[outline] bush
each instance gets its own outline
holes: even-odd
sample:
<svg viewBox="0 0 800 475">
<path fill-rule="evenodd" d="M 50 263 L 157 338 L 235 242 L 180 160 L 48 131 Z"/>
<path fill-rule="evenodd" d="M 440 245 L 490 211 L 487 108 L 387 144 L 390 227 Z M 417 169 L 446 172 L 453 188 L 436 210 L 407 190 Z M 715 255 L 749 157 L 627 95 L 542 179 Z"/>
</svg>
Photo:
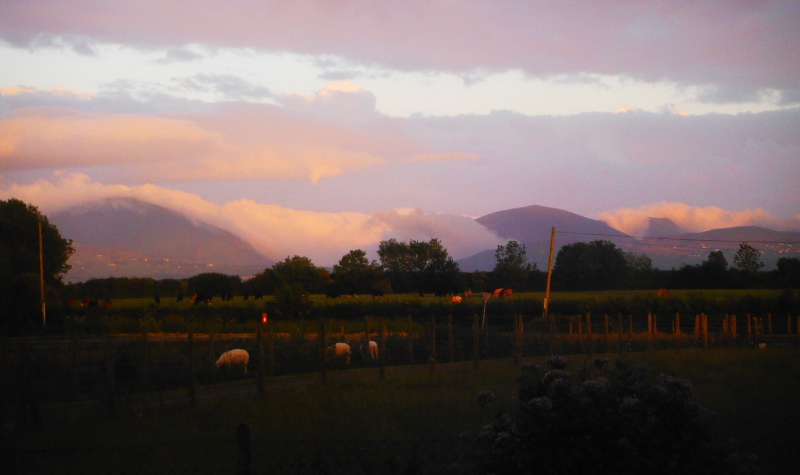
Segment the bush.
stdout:
<svg viewBox="0 0 800 475">
<path fill-rule="evenodd" d="M 519 378 L 519 406 L 512 416 L 498 412 L 493 421 L 478 434 L 473 471 L 479 473 L 528 474 L 618 473 L 687 474 L 756 473 L 751 458 L 735 454 L 716 432 L 710 414 L 693 403 L 693 387 L 689 381 L 662 374 L 650 379 L 644 367 L 617 362 L 614 366 L 607 358 L 591 357 L 574 376 L 567 369 L 566 358 L 552 356 L 548 361 L 549 370 L 543 374 L 537 363 L 523 365 Z M 494 399 L 484 391 L 475 399 L 485 407 Z"/>
</svg>

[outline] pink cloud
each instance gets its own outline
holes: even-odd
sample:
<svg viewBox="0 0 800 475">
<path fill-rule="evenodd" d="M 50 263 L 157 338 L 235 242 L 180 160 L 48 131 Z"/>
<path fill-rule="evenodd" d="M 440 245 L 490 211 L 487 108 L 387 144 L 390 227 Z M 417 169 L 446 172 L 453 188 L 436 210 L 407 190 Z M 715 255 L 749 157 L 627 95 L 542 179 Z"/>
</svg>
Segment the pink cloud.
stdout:
<svg viewBox="0 0 800 475">
<path fill-rule="evenodd" d="M 76 47 L 86 49 L 86 39 L 151 47 L 176 46 L 195 43 L 235 47 L 250 47 L 307 54 L 337 54 L 365 64 L 378 64 L 405 70 L 441 70 L 463 72 L 479 68 L 494 70 L 518 69 L 540 76 L 585 73 L 624 75 L 651 81 L 666 81 L 705 86 L 704 98 L 711 101 L 752 99 L 763 88 L 785 90 L 784 100 L 797 101 L 800 96 L 797 74 L 800 64 L 800 5 L 796 2 L 670 2 L 665 0 L 605 2 L 487 1 L 444 1 L 410 0 L 402 3 L 359 0 L 332 2 L 325 0 L 254 2 L 243 0 L 226 2 L 223 6 L 211 0 L 193 2 L 191 9 L 180 3 L 154 0 L 72 2 L 68 9 L 55 0 L 29 1 L 13 0 L 0 5 L 0 29 L 2 37 L 21 46 L 44 41 L 49 34 L 76 40 Z"/>
<path fill-rule="evenodd" d="M 643 236 L 649 225 L 648 218 L 668 218 L 680 228 L 688 232 L 700 232 L 714 229 L 741 226 L 760 226 L 778 230 L 797 230 L 800 222 L 796 217 L 787 220 L 781 219 L 760 208 L 740 210 L 727 210 L 715 206 L 705 207 L 694 207 L 681 203 L 660 202 L 643 206 L 638 208 L 625 208 L 603 213 L 597 218 L 607 223 L 612 227 L 633 236 Z"/>
</svg>

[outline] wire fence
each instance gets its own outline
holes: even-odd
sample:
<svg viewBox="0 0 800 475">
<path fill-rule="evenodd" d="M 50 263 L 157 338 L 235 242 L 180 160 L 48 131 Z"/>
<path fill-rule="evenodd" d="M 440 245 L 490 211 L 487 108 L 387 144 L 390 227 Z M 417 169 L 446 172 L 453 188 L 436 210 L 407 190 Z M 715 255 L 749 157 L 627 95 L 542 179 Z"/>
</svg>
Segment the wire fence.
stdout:
<svg viewBox="0 0 800 475">
<path fill-rule="evenodd" d="M 432 318 L 427 321 L 413 321 L 408 317 L 394 324 L 395 331 L 387 332 L 383 319 L 365 319 L 363 332 L 346 333 L 344 328 L 333 329 L 320 320 L 320 332 L 300 334 L 274 333 L 271 325 L 261 325 L 255 334 L 151 334 L 92 337 L 67 336 L 61 339 L 21 339 L 0 341 L 0 370 L 3 404 L 105 400 L 110 401 L 139 394 L 151 394 L 184 388 L 192 400 L 200 388 L 231 380 L 252 380 L 262 389 L 266 377 L 319 372 L 324 382 L 330 370 L 371 367 L 380 368 L 380 377 L 385 377 L 384 367 L 428 364 L 433 372 L 438 363 L 470 362 L 476 369 L 486 359 L 597 353 L 629 352 L 678 348 L 760 348 L 799 345 L 800 317 L 789 315 L 779 318 L 769 315 L 745 317 L 696 315 L 687 318 L 681 315 L 599 316 L 586 314 L 568 317 L 493 317 L 488 322 L 476 315 L 471 321 Z M 245 349 L 250 355 L 249 365 L 215 366 L 221 353 L 237 348 Z M 349 343 L 350 352 L 339 356 L 330 353 L 331 344 Z M 373 340 L 379 349 L 376 355 L 363 350 Z"/>
</svg>

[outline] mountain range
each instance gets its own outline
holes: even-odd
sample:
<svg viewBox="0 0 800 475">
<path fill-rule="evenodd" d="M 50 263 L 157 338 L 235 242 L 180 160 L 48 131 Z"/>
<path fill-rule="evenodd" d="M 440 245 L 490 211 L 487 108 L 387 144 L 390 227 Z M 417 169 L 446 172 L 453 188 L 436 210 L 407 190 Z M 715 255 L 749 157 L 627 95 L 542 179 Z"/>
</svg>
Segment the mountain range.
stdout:
<svg viewBox="0 0 800 475">
<path fill-rule="evenodd" d="M 233 275 L 252 275 L 275 263 L 236 235 L 211 225 L 193 220 L 173 210 L 131 198 L 109 198 L 102 201 L 79 206 L 50 216 L 50 221 L 57 226 L 63 237 L 74 240 L 75 252 L 68 263 L 73 267 L 66 275 L 66 281 L 83 281 L 90 278 L 131 276 L 161 278 L 185 278 L 204 272 L 218 272 Z"/>
<path fill-rule="evenodd" d="M 563 210 L 535 205 L 496 212 L 476 219 L 482 224 L 502 238 L 515 240 L 525 245 L 529 260 L 536 262 L 540 269 L 546 269 L 548 262 L 551 230 L 556 227 L 555 253 L 564 245 L 583 241 L 604 240 L 611 241 L 626 252 L 645 253 L 652 259 L 654 267 L 662 269 L 678 268 L 684 264 L 698 264 L 707 258 L 709 253 L 716 250 L 722 251 L 730 265 L 740 243 L 748 242 L 763 252 L 762 257 L 766 269 L 772 269 L 780 257 L 800 257 L 800 232 L 783 232 L 755 226 L 746 226 L 716 229 L 697 233 L 684 232 L 673 222 L 666 218 L 649 218 L 648 227 L 642 236 L 631 236 L 609 226 L 605 222 L 591 219 Z M 490 270 L 495 266 L 495 250 L 488 250 L 458 261 L 463 271 Z"/>
<path fill-rule="evenodd" d="M 76 207 L 49 216 L 50 221 L 57 226 L 64 237 L 73 240 L 76 251 L 69 263 L 73 266 L 64 280 L 74 282 L 83 281 L 93 278 L 130 276 L 160 278 L 185 278 L 204 272 L 218 272 L 232 275 L 251 276 L 274 264 L 274 260 L 263 255 L 235 234 L 188 217 L 176 211 L 131 198 L 110 198 Z M 591 219 L 560 209 L 535 205 L 500 211 L 477 218 L 478 222 L 505 240 L 517 240 L 526 246 L 528 258 L 544 270 L 547 266 L 552 228 L 556 229 L 555 250 L 567 244 L 598 239 L 611 241 L 625 251 L 648 254 L 655 267 L 666 269 L 700 263 L 714 250 L 722 250 L 731 265 L 739 243 L 746 241 L 763 251 L 762 259 L 769 270 L 781 256 L 800 257 L 800 245 L 800 232 L 783 232 L 752 226 L 718 229 L 697 233 L 684 232 L 667 218 L 650 218 L 648 228 L 642 236 L 632 237 L 601 221 Z M 495 249 L 489 249 L 457 261 L 463 271 L 490 270 L 495 266 Z"/>
</svg>

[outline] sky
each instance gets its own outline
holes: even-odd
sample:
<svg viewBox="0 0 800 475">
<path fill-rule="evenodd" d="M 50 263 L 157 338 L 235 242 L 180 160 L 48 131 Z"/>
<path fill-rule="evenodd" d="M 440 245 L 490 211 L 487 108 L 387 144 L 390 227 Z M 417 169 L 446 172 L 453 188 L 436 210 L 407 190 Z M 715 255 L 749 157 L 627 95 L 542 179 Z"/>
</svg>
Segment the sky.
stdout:
<svg viewBox="0 0 800 475">
<path fill-rule="evenodd" d="M 441 239 L 454 258 L 463 258 L 503 242 L 473 220 L 494 211 L 539 204 L 602 220 L 629 234 L 643 233 L 648 217 L 668 217 L 687 232 L 747 224 L 800 231 L 800 1 L 564 1 L 510 0 L 300 1 L 201 0 L 188 3 L 162 0 L 108 1 L 2 0 L 0 14 L 0 199 L 17 198 L 35 205 L 46 214 L 106 197 L 129 196 L 174 209 L 238 234 L 272 259 L 306 255 L 318 265 L 331 266 L 351 249 L 374 249 L 381 239 Z"/>
</svg>

